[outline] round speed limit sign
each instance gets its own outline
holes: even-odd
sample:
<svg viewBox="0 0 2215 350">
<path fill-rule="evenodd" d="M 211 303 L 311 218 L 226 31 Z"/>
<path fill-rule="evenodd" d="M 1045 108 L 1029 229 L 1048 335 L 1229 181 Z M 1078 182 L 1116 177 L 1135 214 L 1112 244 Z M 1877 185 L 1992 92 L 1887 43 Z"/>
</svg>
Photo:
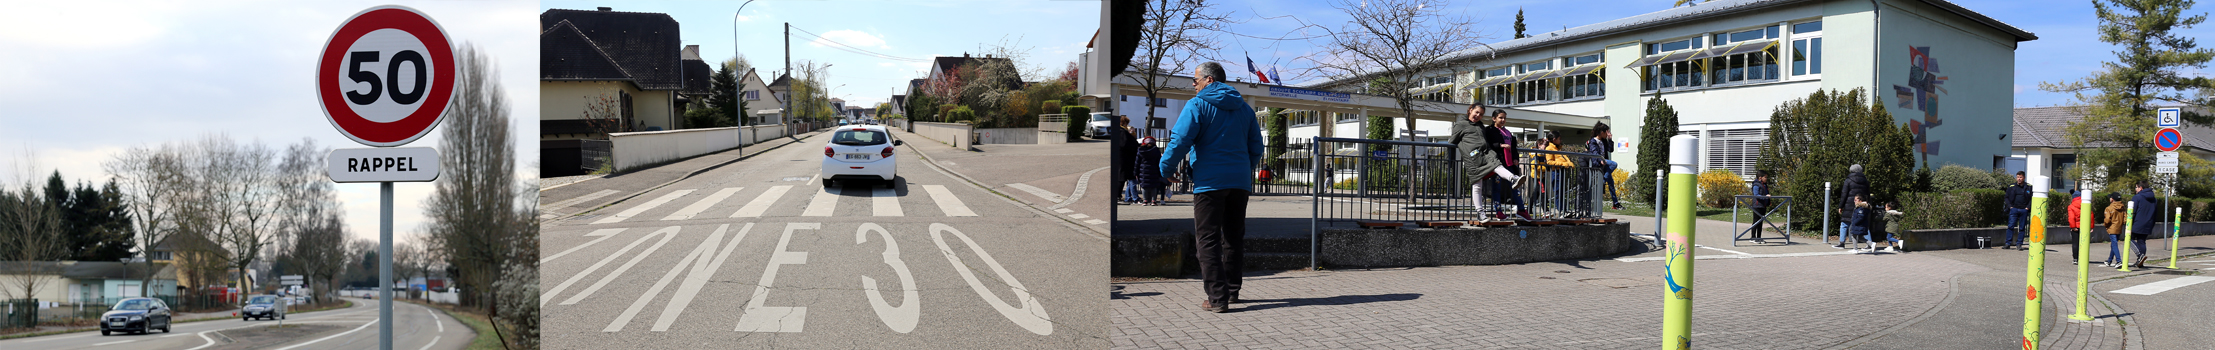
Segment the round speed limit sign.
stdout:
<svg viewBox="0 0 2215 350">
<path fill-rule="evenodd" d="M 421 12 L 408 7 L 387 5 L 370 8 L 354 15 L 335 31 L 321 52 L 315 75 L 316 88 L 320 103 L 333 125 L 348 137 L 364 145 L 386 147 L 405 145 L 427 134 L 437 125 L 453 94 L 456 68 L 449 40 L 439 25 Z"/>
</svg>

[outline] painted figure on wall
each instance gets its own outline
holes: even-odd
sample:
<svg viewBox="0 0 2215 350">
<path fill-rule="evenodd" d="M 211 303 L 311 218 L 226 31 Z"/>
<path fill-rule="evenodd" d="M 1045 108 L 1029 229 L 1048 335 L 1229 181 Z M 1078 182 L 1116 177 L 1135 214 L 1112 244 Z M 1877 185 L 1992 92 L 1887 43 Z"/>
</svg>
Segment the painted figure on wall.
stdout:
<svg viewBox="0 0 2215 350">
<path fill-rule="evenodd" d="M 1909 125 L 1913 132 L 1917 152 L 1927 155 L 1939 154 L 1939 142 L 1928 140 L 1928 129 L 1940 126 L 1942 122 L 1938 114 L 1939 95 L 1947 92 L 1942 85 L 1950 78 L 1938 75 L 1940 71 L 1938 61 L 1931 57 L 1932 48 L 1927 46 L 1909 47 L 1909 61 L 1910 65 L 1907 85 L 1894 85 L 1899 108 L 1912 108 L 1923 112 L 1923 118 L 1919 120 L 1910 120 Z"/>
</svg>

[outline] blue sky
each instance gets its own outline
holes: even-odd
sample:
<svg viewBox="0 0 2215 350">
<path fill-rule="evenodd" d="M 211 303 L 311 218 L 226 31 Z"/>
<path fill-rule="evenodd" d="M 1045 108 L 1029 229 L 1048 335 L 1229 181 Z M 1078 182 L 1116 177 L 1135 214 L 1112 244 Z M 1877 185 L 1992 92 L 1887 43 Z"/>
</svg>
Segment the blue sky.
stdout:
<svg viewBox="0 0 2215 350">
<path fill-rule="evenodd" d="M 496 61 L 510 105 L 519 160 L 518 175 L 535 178 L 536 149 L 537 69 L 536 11 L 531 1 L 350 1 L 231 0 L 225 1 L 53 1 L 11 2 L 0 18 L 0 92 L 0 171 L 0 184 L 18 185 L 17 168 L 36 165 L 41 182 L 48 171 L 58 170 L 68 182 L 106 180 L 99 165 L 129 147 L 190 140 L 205 134 L 221 133 L 246 142 L 258 141 L 278 148 L 308 137 L 330 148 L 366 148 L 339 134 L 325 115 L 312 88 L 313 63 L 335 29 L 350 16 L 373 6 L 398 3 L 431 15 L 453 41 L 476 43 Z M 374 239 L 377 228 L 378 185 L 371 183 L 336 184 L 351 235 Z M 433 191 L 433 183 L 395 184 L 395 233 L 403 237 L 425 222 L 419 204 Z M 441 138 L 436 130 L 408 146 L 435 147 Z"/>
<path fill-rule="evenodd" d="M 2073 104 L 2072 96 L 2037 90 L 2039 82 L 2075 81 L 2100 68 L 2100 62 L 2113 60 L 2113 46 L 2098 41 L 2092 3 L 2088 0 L 1951 0 L 1957 4 L 2035 34 L 2041 39 L 2021 43 L 2016 53 L 2016 82 L 2015 105 L 2021 108 Z M 1523 9 L 1528 33 L 1535 34 L 1662 10 L 1675 3 L 1671 0 L 1612 0 L 1603 2 L 1580 1 L 1509 0 L 1452 2 L 1445 13 L 1465 15 L 1476 21 L 1486 42 L 1504 41 L 1513 35 L 1512 26 L 1517 8 Z M 1257 37 L 1303 37 L 1324 33 L 1310 29 L 1306 34 L 1292 31 L 1301 24 L 1293 18 L 1335 29 L 1346 21 L 1346 16 L 1322 1 L 1222 0 L 1217 8 L 1234 12 L 1244 23 L 1231 26 L 1236 33 Z M 1226 34 L 1220 36 L 1225 58 L 1244 66 L 1241 52 L 1250 54 L 1254 61 L 1267 68 L 1274 59 L 1282 76 L 1291 77 L 1308 64 L 1295 58 L 1314 52 L 1316 46 L 1300 40 L 1278 41 Z M 2185 36 L 2215 40 L 2215 23 L 2177 32 Z M 2215 8 L 2204 4 L 2187 13 L 2206 13 Z"/>
<path fill-rule="evenodd" d="M 762 0 L 747 5 L 735 20 L 739 53 L 757 68 L 765 81 L 775 79 L 768 71 L 784 69 L 783 23 L 790 22 L 795 28 L 790 50 L 795 67 L 804 59 L 831 64 L 827 86 L 833 87 L 830 96 L 846 99 L 850 106 L 870 107 L 896 93 L 904 93 L 907 80 L 921 78 L 929 63 L 881 59 L 825 47 L 800 33 L 801 29 L 835 41 L 880 54 L 904 58 L 927 59 L 933 56 L 959 56 L 966 52 L 981 55 L 983 48 L 1004 43 L 1030 52 L 1023 68 L 1043 68 L 1055 72 L 1076 59 L 1098 27 L 1100 1 L 1088 0 L 879 1 L 851 0 L 825 1 Z M 744 1 L 543 1 L 539 7 L 587 10 L 605 6 L 617 11 L 669 13 L 679 24 L 684 45 L 700 45 L 703 58 L 716 62 L 732 56 L 734 13 Z"/>
</svg>

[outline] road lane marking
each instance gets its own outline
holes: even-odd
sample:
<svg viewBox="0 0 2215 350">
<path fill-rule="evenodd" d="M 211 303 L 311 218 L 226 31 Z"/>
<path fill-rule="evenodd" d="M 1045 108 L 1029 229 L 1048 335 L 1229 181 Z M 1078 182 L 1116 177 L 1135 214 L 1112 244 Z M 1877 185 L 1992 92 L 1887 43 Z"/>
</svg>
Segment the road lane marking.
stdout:
<svg viewBox="0 0 2215 350">
<path fill-rule="evenodd" d="M 1067 214 L 1074 213 L 1074 211 L 1069 209 L 1063 208 L 1058 208 L 1053 210 L 1055 211 L 1055 212 L 1063 214 Z"/>
<path fill-rule="evenodd" d="M 628 229 L 622 228 L 617 228 L 613 229 L 600 229 L 584 235 L 586 237 L 602 237 L 583 244 L 542 259 L 542 264 L 600 242 L 611 238 Z"/>
<path fill-rule="evenodd" d="M 442 333 L 444 332 L 443 328 L 443 324 L 435 311 L 433 311 L 429 308 L 423 308 L 429 316 L 433 319 L 433 323 L 437 326 L 437 332 Z M 433 343 L 437 342 L 434 339 Z"/>
<path fill-rule="evenodd" d="M 1054 204 L 1049 208 L 1058 209 L 1074 204 L 1086 194 L 1089 182 L 1093 175 L 1102 171 L 1109 170 L 1111 167 L 1104 166 L 1087 172 L 1082 175 L 1077 182 L 1071 195 L 1067 198 Z"/>
<path fill-rule="evenodd" d="M 376 324 L 378 320 L 371 320 L 361 326 L 351 330 L 322 338 L 278 349 L 275 350 L 288 350 L 331 339 L 339 337 L 366 329 L 370 326 Z"/>
<path fill-rule="evenodd" d="M 932 238 L 944 256 L 976 293 L 1004 317 L 1024 329 L 1039 335 L 1050 335 L 1054 328 L 1044 308 L 1017 279 L 967 235 L 948 225 L 941 223 L 932 223 L 929 228 Z M 972 268 L 961 260 L 946 242 L 943 235 L 949 231 L 964 243 L 988 267 L 996 273 L 997 277 L 1011 288 L 1011 292 L 1022 306 L 1019 308 L 1008 305 L 982 283 L 975 275 Z"/>
<path fill-rule="evenodd" d="M 429 350 L 432 346 L 436 345 L 438 341 L 443 337 L 441 336 L 435 336 L 432 340 L 421 348 L 418 350 Z"/>
<path fill-rule="evenodd" d="M 907 266 L 900 258 L 898 244 L 891 234 L 881 226 L 873 223 L 863 223 L 856 231 L 856 245 L 868 242 L 868 232 L 875 231 L 885 242 L 885 251 L 881 254 L 885 264 L 893 268 L 901 284 L 901 306 L 895 307 L 890 305 L 882 295 L 875 280 L 867 276 L 861 276 L 861 285 L 875 313 L 888 327 L 898 333 L 910 333 L 918 324 L 920 315 L 919 294 L 914 279 Z"/>
<path fill-rule="evenodd" d="M 817 192 L 801 216 L 822 217 L 832 216 L 836 203 L 840 196 L 840 189 L 836 188 L 824 188 Z"/>
<path fill-rule="evenodd" d="M 1079 213 L 1081 214 L 1069 214 L 1068 216 L 1074 219 L 1087 219 L 1091 218 L 1088 215 Z"/>
<path fill-rule="evenodd" d="M 73 336 L 55 336 L 37 337 L 33 339 L 21 341 L 23 343 L 27 343 L 47 341 L 53 340 L 68 339 L 89 337 L 92 335 L 77 335 Z"/>
<path fill-rule="evenodd" d="M 1029 185 L 1021 183 L 1010 183 L 1005 186 L 1017 189 L 1031 194 L 1046 200 L 1050 203 L 1058 203 L 1064 201 L 1065 197 L 1055 193 Z"/>
<path fill-rule="evenodd" d="M 774 202 L 787 192 L 793 186 L 787 185 L 781 186 L 773 186 L 737 211 L 731 217 L 735 218 L 740 217 L 759 217 L 766 212 Z"/>
<path fill-rule="evenodd" d="M 603 218 L 592 223 L 593 224 L 605 224 L 621 222 L 631 217 L 641 214 L 646 211 L 657 207 L 694 191 L 691 189 L 685 189 L 672 192 L 652 200 L 633 207 L 609 217 Z"/>
<path fill-rule="evenodd" d="M 603 328 L 603 332 L 619 332 L 657 295 L 680 273 L 685 271 L 687 266 L 708 260 L 702 257 L 713 252 L 712 250 L 720 241 L 728 225 L 722 225 L 708 237 L 708 239 L 689 252 L 666 273 L 607 326 Z"/>
<path fill-rule="evenodd" d="M 794 231 L 802 229 L 817 230 L 821 228 L 821 223 L 788 223 L 770 257 L 768 264 L 749 301 L 743 310 L 735 331 L 758 332 L 801 332 L 804 324 L 807 307 L 769 307 L 763 305 L 773 283 L 780 266 L 803 264 L 807 262 L 808 252 L 796 252 L 788 251 L 789 243 Z"/>
<path fill-rule="evenodd" d="M 135 340 L 126 340 L 110 342 L 91 344 L 94 346 L 102 346 L 120 344 L 134 342 L 139 340 L 133 339 Z"/>
<path fill-rule="evenodd" d="M 1695 260 L 1734 259 L 1797 257 L 1839 255 L 1852 255 L 1857 253 L 1850 251 L 1836 251 L 1832 252 L 1818 252 L 1796 253 L 1768 254 L 1722 255 L 1708 254 L 1695 256 Z M 1656 261 L 1666 260 L 1666 257 L 1655 256 L 1657 257 L 1619 258 L 1614 260 L 1621 262 L 1633 262 Z"/>
<path fill-rule="evenodd" d="M 216 331 L 214 330 L 200 332 L 196 333 L 207 342 L 202 345 L 187 349 L 188 350 L 198 350 L 210 347 L 216 345 L 216 341 L 213 339 L 207 336 L 207 333 L 214 332 Z"/>
<path fill-rule="evenodd" d="M 703 199 L 685 207 L 661 220 L 665 221 L 676 220 L 685 220 L 696 216 L 700 213 L 719 203 L 738 191 L 742 190 L 745 187 L 732 187 L 719 190 Z"/>
<path fill-rule="evenodd" d="M 974 217 L 978 215 L 969 209 L 959 198 L 955 196 L 943 185 L 923 185 L 923 187 L 939 208 L 943 210 L 946 216 L 953 217 Z"/>
<path fill-rule="evenodd" d="M 587 195 L 567 200 L 565 200 L 541 206 L 542 210 L 546 208 L 561 208 L 570 207 L 577 203 L 588 201 L 615 194 L 620 192 L 613 190 L 605 190 L 605 189 Z"/>
<path fill-rule="evenodd" d="M 2112 293 L 2121 294 L 2144 295 L 2151 295 L 2183 287 L 2211 281 L 2215 281 L 2215 277 L 2197 276 L 2182 276 L 2169 279 L 2135 286 L 2112 291 Z"/>
<path fill-rule="evenodd" d="M 1741 255 L 1752 255 L 1752 254 L 1736 251 L 1707 246 L 1695 244 L 1695 247 L 1703 248 L 1713 250 L 1729 253 Z"/>
<path fill-rule="evenodd" d="M 733 238 L 712 260 L 708 262 L 704 271 L 697 269 L 681 284 L 662 314 L 656 321 L 651 331 L 660 332 L 666 331 L 710 279 L 714 276 L 730 255 L 749 233 L 755 223 L 746 223 Z M 727 224 L 719 227 L 717 232 L 721 232 L 727 228 Z"/>
<path fill-rule="evenodd" d="M 558 293 L 632 249 L 657 235 L 669 233 L 665 238 L 674 236 L 675 227 L 670 227 L 647 234 L 616 252 L 602 259 L 582 272 L 574 275 L 555 287 L 542 293 L 542 306 L 547 303 Z"/>
<path fill-rule="evenodd" d="M 1096 225 L 1108 223 L 1105 221 L 1094 219 L 1090 220 L 1083 221 L 1086 223 L 1092 225 Z"/>
<path fill-rule="evenodd" d="M 606 275 L 600 280 L 561 303 L 563 305 L 572 305 L 587 297 L 603 287 L 652 254 L 675 237 L 679 231 L 679 227 L 673 226 L 661 230 L 669 232 L 662 240 L 642 251 L 631 259 Z"/>
<path fill-rule="evenodd" d="M 905 216 L 898 202 L 897 192 L 893 189 L 876 189 L 872 191 L 873 212 L 873 216 L 888 216 L 892 217 Z"/>
</svg>

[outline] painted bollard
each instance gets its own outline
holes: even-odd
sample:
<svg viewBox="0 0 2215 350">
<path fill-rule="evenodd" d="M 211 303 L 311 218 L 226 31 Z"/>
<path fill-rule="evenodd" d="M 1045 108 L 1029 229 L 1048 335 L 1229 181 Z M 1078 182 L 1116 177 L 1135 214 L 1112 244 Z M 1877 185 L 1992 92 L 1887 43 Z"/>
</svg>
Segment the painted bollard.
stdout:
<svg viewBox="0 0 2215 350">
<path fill-rule="evenodd" d="M 2021 343 L 2025 350 L 2032 350 L 2038 347 L 2042 307 L 2040 288 L 2042 287 L 2046 253 L 2046 195 L 2033 195 L 2030 224 L 2028 235 L 2029 247 L 2029 256 L 2026 274 L 2026 298 L 2024 302 L 2024 314 Z M 2046 192 L 2045 183 L 2033 184 L 2033 194 Z"/>
<path fill-rule="evenodd" d="M 2091 232 L 2093 227 L 2092 217 L 2096 215 L 2097 210 L 2091 206 L 2091 195 L 2080 195 L 2078 205 L 2080 209 L 2078 221 L 2079 225 L 2079 231 L 2075 246 L 2077 259 L 2076 306 L 2075 312 L 2068 318 L 2079 321 L 2091 321 L 2095 319 L 2086 312 L 2088 300 L 2088 284 L 2089 262 Z"/>
<path fill-rule="evenodd" d="M 2135 200 L 2126 205 L 2126 217 L 2131 219 L 2126 220 L 2126 228 L 2121 237 L 2121 255 L 2117 257 L 2122 261 L 2118 270 L 2125 272 L 2129 272 L 2130 268 L 2132 252 L 2131 239 L 2132 233 L 2135 232 Z"/>
<path fill-rule="evenodd" d="M 2172 269 L 2177 269 L 2176 264 L 2177 260 L 2178 239 L 2181 233 L 2182 215 L 2183 208 L 2175 208 L 2175 215 L 2171 225 L 2172 231 L 2168 241 L 2170 243 L 2171 253 L 2167 268 Z"/>
<path fill-rule="evenodd" d="M 1693 303 L 1694 257 L 1692 249 L 1696 235 L 1694 221 L 1694 185 L 1696 181 L 1699 139 L 1689 135 L 1679 135 L 1670 138 L 1670 173 L 1666 238 L 1669 243 L 1663 248 L 1666 254 L 1663 335 L 1663 349 L 1690 349 L 1689 328 Z"/>
</svg>

